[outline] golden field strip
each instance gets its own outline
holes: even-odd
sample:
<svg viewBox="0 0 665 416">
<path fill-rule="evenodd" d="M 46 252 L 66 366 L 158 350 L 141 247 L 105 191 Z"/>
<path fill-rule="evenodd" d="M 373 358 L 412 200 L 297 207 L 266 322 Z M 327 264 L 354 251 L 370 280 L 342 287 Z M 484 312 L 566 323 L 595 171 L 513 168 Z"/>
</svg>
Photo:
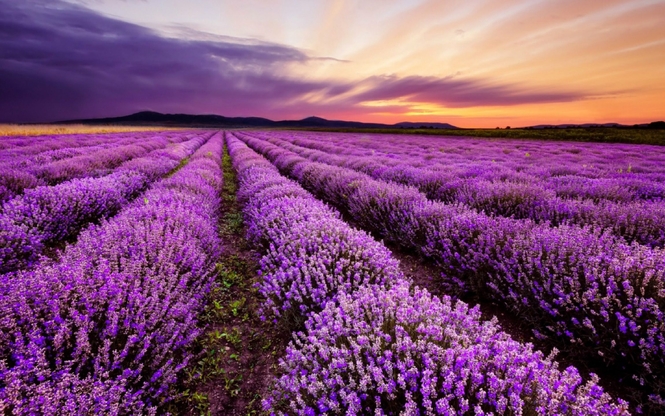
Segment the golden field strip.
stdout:
<svg viewBox="0 0 665 416">
<path fill-rule="evenodd" d="M 180 128 L 176 128 L 153 126 L 130 126 L 108 125 L 87 125 L 79 124 L 63 125 L 41 124 L 29 125 L 7 124 L 0 124 L 0 136 L 33 136 L 63 134 L 83 134 L 146 131 L 183 130 Z"/>
</svg>

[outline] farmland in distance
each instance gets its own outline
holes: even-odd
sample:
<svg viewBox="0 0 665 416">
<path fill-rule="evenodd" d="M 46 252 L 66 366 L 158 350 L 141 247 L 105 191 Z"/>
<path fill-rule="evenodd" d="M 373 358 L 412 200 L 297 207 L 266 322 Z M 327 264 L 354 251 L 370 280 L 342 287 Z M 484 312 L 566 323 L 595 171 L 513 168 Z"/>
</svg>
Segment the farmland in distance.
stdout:
<svg viewBox="0 0 665 416">
<path fill-rule="evenodd" d="M 350 132 L 186 129 L 122 131 L 72 131 L 67 135 L 9 136 L 0 139 L 0 414 L 305 414 L 590 414 L 663 414 L 665 405 L 665 147 L 639 144 Z"/>
</svg>

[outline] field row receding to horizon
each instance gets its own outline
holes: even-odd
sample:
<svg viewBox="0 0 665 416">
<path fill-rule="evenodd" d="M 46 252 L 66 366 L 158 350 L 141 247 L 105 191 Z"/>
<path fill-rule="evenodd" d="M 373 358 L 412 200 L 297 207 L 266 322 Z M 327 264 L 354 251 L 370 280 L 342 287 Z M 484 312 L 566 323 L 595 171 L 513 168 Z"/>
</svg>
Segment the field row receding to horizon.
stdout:
<svg viewBox="0 0 665 416">
<path fill-rule="evenodd" d="M 465 137 L 456 129 L 446 136 L 375 130 L 332 131 L 84 126 L 18 127 L 0 140 L 0 415 L 162 414 L 389 415 L 594 415 L 665 414 L 665 146 L 657 130 L 636 134 L 608 128 L 602 137 L 590 130 L 575 138 L 568 130 L 531 133 L 502 129 L 491 137 Z"/>
</svg>

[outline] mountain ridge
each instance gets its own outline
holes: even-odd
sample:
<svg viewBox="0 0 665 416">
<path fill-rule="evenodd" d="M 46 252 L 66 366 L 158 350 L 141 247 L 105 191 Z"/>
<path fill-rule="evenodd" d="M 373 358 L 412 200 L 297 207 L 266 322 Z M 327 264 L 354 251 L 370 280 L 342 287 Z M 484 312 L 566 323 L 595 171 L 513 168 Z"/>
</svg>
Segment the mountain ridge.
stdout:
<svg viewBox="0 0 665 416">
<path fill-rule="evenodd" d="M 373 123 L 339 120 L 330 120 L 316 116 L 312 116 L 299 120 L 281 120 L 277 121 L 260 117 L 229 117 L 213 114 L 186 114 L 178 113 L 172 114 L 149 111 L 142 111 L 125 116 L 115 117 L 71 120 L 61 121 L 55 124 L 163 124 L 176 126 L 211 127 L 314 127 L 337 128 L 418 128 L 455 129 L 459 128 L 448 123 L 424 122 L 404 122 L 393 124 Z"/>
<path fill-rule="evenodd" d="M 230 117 L 213 114 L 205 114 L 161 113 L 153 111 L 142 111 L 124 116 L 60 121 L 53 124 L 112 124 L 161 125 L 179 127 L 241 127 L 310 128 L 357 128 L 380 129 L 448 129 L 475 130 L 471 128 L 461 128 L 448 123 L 432 122 L 401 122 L 392 124 L 339 120 L 330 120 L 316 116 L 311 116 L 298 120 L 281 120 L 277 121 L 261 117 Z M 603 128 L 665 129 L 665 122 L 661 121 L 656 122 L 628 125 L 618 123 L 544 124 L 520 127 L 517 129 L 559 129 L 580 128 L 584 129 Z"/>
</svg>

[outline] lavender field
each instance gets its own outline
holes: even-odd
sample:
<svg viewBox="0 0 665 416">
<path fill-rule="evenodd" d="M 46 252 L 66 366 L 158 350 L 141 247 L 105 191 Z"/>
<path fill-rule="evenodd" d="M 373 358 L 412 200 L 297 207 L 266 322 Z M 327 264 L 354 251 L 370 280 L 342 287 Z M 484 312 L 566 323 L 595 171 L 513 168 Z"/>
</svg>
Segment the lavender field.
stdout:
<svg viewBox="0 0 665 416">
<path fill-rule="evenodd" d="M 174 130 L 0 138 L 0 414 L 88 415 L 180 414 L 369 415 L 604 415 L 659 414 L 665 413 L 665 148 L 659 146 L 446 137 L 253 130 Z"/>
</svg>

